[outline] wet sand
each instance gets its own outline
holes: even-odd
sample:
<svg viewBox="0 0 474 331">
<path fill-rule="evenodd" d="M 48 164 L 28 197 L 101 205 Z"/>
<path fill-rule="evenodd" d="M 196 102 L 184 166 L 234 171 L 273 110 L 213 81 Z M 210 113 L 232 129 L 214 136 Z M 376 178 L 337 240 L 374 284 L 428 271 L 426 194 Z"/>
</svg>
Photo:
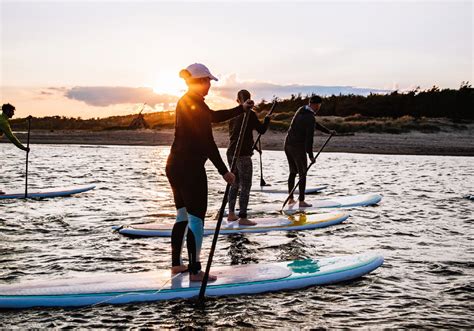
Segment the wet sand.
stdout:
<svg viewBox="0 0 474 331">
<path fill-rule="evenodd" d="M 434 133 L 427 133 L 413 132 L 402 134 L 372 133 L 357 133 L 353 135 L 334 136 L 325 148 L 325 152 L 336 152 L 382 154 L 431 155 L 474 156 L 474 130 L 457 131 Z M 133 145 L 148 146 L 171 145 L 174 135 L 173 129 L 165 129 L 161 130 L 85 131 L 32 131 L 30 141 L 34 144 L 68 144 L 91 145 Z M 271 131 L 263 136 L 262 143 L 263 149 L 272 150 L 282 150 L 285 136 L 285 132 Z M 228 134 L 226 130 L 221 128 L 215 128 L 214 135 L 218 147 L 227 147 L 228 141 Z M 315 150 L 318 150 L 328 136 L 318 132 L 315 137 Z M 26 141 L 26 133 L 17 133 L 18 138 L 22 141 Z M 0 142 L 7 143 L 6 138 L 1 138 Z"/>
</svg>

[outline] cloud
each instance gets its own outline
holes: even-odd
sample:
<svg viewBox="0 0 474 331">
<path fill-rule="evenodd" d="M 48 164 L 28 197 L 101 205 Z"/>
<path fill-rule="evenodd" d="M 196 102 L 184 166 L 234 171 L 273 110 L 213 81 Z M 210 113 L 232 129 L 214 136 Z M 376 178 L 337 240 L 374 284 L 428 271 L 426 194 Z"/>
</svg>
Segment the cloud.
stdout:
<svg viewBox="0 0 474 331">
<path fill-rule="evenodd" d="M 146 103 L 150 106 L 162 105 L 164 108 L 168 108 L 169 104 L 177 102 L 180 97 L 167 94 L 157 94 L 153 92 L 152 88 L 142 87 L 135 88 L 133 87 L 74 87 L 66 90 L 64 94 L 67 98 L 84 102 L 90 106 L 105 107 L 118 104 L 127 104 Z"/>
<path fill-rule="evenodd" d="M 65 87 L 49 87 L 46 89 L 51 90 L 57 92 L 65 92 L 69 89 Z"/>
<path fill-rule="evenodd" d="M 239 81 L 235 75 L 232 75 L 225 79 L 222 85 L 213 87 L 214 93 L 222 97 L 234 100 L 238 91 L 241 89 L 246 89 L 250 91 L 255 99 L 271 99 L 275 96 L 281 98 L 285 98 L 289 97 L 293 94 L 298 95 L 296 94 L 308 95 L 315 94 L 323 96 L 344 94 L 367 95 L 371 93 L 387 93 L 391 91 L 389 90 L 348 86 L 332 86 L 310 85 L 295 84 L 283 85 L 269 82 L 257 81 Z"/>
<path fill-rule="evenodd" d="M 291 84 L 285 85 L 261 81 L 239 81 L 236 75 L 234 74 L 225 78 L 218 84 L 212 87 L 210 96 L 206 99 L 214 106 L 223 106 L 229 104 L 235 100 L 237 92 L 241 89 L 248 89 L 255 100 L 269 100 L 274 97 L 287 98 L 294 94 L 299 94 L 306 95 L 317 94 L 323 96 L 345 94 L 367 95 L 371 93 L 386 93 L 391 91 L 389 90 L 356 87 L 348 86 L 327 86 L 313 85 Z M 102 107 L 108 107 L 113 105 L 146 103 L 153 108 L 165 109 L 165 110 L 173 108 L 180 96 L 168 94 L 156 94 L 151 87 L 118 87 L 96 86 L 76 86 L 78 87 L 66 88 L 61 87 L 55 88 L 51 88 L 41 91 L 41 95 L 45 97 L 52 92 L 63 94 L 66 98 L 83 102 L 91 106 Z"/>
</svg>

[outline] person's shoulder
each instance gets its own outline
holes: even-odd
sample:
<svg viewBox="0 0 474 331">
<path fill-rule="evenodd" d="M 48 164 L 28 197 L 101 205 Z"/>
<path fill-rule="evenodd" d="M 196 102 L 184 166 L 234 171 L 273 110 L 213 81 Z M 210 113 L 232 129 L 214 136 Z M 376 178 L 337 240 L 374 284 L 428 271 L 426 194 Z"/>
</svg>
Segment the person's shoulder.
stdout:
<svg viewBox="0 0 474 331">
<path fill-rule="evenodd" d="M 298 109 L 297 113 L 304 117 L 314 117 L 314 113 L 307 109 L 306 106 L 303 106 Z"/>
<path fill-rule="evenodd" d="M 178 100 L 177 105 L 178 109 L 183 107 L 188 108 L 193 106 L 196 107 L 201 107 L 205 104 L 203 99 L 189 92 L 185 94 Z"/>
<path fill-rule="evenodd" d="M 188 98 L 187 94 L 185 94 L 179 98 L 177 102 L 177 107 L 182 106 L 186 101 L 186 104 L 188 99 L 189 101 L 189 96 Z"/>
</svg>

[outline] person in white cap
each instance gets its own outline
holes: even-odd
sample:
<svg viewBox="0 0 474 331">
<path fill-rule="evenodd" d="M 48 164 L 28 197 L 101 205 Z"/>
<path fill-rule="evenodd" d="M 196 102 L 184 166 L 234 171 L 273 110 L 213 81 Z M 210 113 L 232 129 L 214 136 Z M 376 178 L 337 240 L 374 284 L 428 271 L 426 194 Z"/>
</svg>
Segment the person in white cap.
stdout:
<svg viewBox="0 0 474 331">
<path fill-rule="evenodd" d="M 187 93 L 178 101 L 175 117 L 175 136 L 166 165 L 166 174 L 172 188 L 174 200 L 177 211 L 176 223 L 173 228 L 171 240 L 172 260 L 172 274 L 189 271 L 190 281 L 201 281 L 205 273 L 201 270 L 200 251 L 202 246 L 204 227 L 204 219 L 207 209 L 207 178 L 204 164 L 209 158 L 226 182 L 232 184 L 235 180 L 235 176 L 227 168 L 220 155 L 213 137 L 211 123 L 223 122 L 241 114 L 246 110 L 253 107 L 254 102 L 249 100 L 235 108 L 221 111 L 213 111 L 205 104 L 204 97 L 208 94 L 211 84 L 211 80 L 218 80 L 204 64 L 195 63 L 180 71 L 180 77 L 184 79 L 188 87 Z M 186 237 L 189 260 L 188 268 L 183 264 L 181 256 L 185 237 Z M 218 279 L 213 275 L 209 275 L 209 282 Z"/>
</svg>

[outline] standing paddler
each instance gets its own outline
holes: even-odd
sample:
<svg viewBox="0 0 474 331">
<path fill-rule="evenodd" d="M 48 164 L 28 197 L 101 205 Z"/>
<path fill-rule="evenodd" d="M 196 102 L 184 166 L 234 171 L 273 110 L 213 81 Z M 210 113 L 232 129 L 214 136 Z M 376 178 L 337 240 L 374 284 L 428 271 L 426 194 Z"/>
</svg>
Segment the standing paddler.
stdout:
<svg viewBox="0 0 474 331">
<path fill-rule="evenodd" d="M 15 111 L 15 107 L 8 103 L 2 105 L 2 114 L 0 114 L 0 137 L 2 137 L 4 133 L 8 139 L 16 146 L 24 151 L 29 152 L 29 148 L 23 145 L 13 133 L 10 126 L 9 121 L 14 115 Z M 6 194 L 1 189 L 0 194 Z"/>
<path fill-rule="evenodd" d="M 254 104 L 252 100 L 248 100 L 241 105 L 232 109 L 219 111 L 213 111 L 205 104 L 204 97 L 208 94 L 211 84 L 211 80 L 217 80 L 203 64 L 195 63 L 180 71 L 180 77 L 184 79 L 188 87 L 188 92 L 178 101 L 175 117 L 175 136 L 167 162 L 166 169 L 166 174 L 171 185 L 177 212 L 176 222 L 173 228 L 171 240 L 172 258 L 172 274 L 189 271 L 191 281 L 202 281 L 204 274 L 201 270 L 200 253 L 202 245 L 204 228 L 204 219 L 207 209 L 208 184 L 204 165 L 209 158 L 224 180 L 230 184 L 234 183 L 236 177 L 227 168 L 220 155 L 213 137 L 211 123 L 223 122 L 241 114 L 247 109 L 252 108 Z M 186 237 L 189 260 L 189 266 L 184 266 L 181 257 L 185 236 Z M 209 274 L 209 280 L 216 280 L 215 276 Z"/>
<path fill-rule="evenodd" d="M 252 182 L 252 177 L 253 169 L 252 160 L 254 140 L 253 139 L 253 129 L 262 135 L 267 131 L 270 121 L 270 117 L 266 116 L 263 123 L 260 122 L 255 112 L 250 111 L 246 130 L 242 138 L 242 143 L 240 153 L 237 157 L 235 170 L 236 180 L 232 186 L 229 193 L 229 206 L 228 221 L 239 221 L 239 225 L 247 225 L 252 226 L 257 224 L 247 218 L 247 210 Z M 230 138 L 229 147 L 227 151 L 227 157 L 229 164 L 231 164 L 237 145 L 242 124 L 245 115 L 243 114 L 229 121 L 229 134 Z M 249 91 L 245 90 L 240 90 L 237 96 L 237 102 L 242 105 L 246 100 L 251 99 L 251 95 Z M 239 196 L 239 215 L 235 215 L 235 207 L 238 194 Z"/>
<path fill-rule="evenodd" d="M 313 164 L 315 160 L 313 153 L 313 144 L 314 130 L 316 129 L 328 134 L 335 134 L 336 132 L 328 129 L 320 123 L 316 122 L 315 117 L 317 113 L 321 108 L 322 100 L 319 96 L 313 95 L 309 100 L 309 104 L 298 109 L 293 118 L 285 140 L 284 149 L 288 161 L 290 173 L 288 180 L 288 191 L 290 194 L 295 184 L 295 180 L 297 173 L 299 176 L 299 207 L 309 207 L 312 205 L 305 202 L 306 175 L 307 163 L 306 153 Z M 291 194 L 288 201 L 288 205 L 294 205 L 296 202 Z"/>
</svg>

